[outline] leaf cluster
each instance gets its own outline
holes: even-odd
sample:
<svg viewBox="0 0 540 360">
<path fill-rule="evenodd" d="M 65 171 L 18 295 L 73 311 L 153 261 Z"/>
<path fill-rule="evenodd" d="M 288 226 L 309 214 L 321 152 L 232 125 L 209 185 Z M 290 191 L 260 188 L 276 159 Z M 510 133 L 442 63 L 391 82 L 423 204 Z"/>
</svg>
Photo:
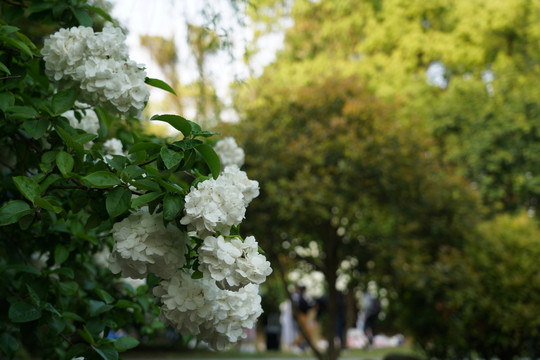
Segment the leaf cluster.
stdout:
<svg viewBox="0 0 540 360">
<path fill-rule="evenodd" d="M 2 359 L 22 356 L 26 352 L 46 358 L 70 359 L 81 355 L 88 359 L 118 359 L 118 353 L 137 346 L 140 338 L 150 336 L 165 326 L 156 318 L 160 310 L 154 305 L 150 289 L 160 280 L 152 275 L 147 280 L 147 284 L 134 289 L 108 270 L 106 259 L 113 243 L 110 233 L 112 225 L 145 205 L 152 212 L 162 213 L 165 222 L 174 222 L 178 227 L 185 196 L 193 185 L 221 172 L 219 158 L 205 139 L 216 134 L 202 130 L 200 126 L 178 115 L 155 115 L 152 120 L 168 122 L 184 136 L 179 140 L 173 141 L 144 134 L 138 119 L 113 113 L 98 107 L 91 109 L 77 102 L 78 88 L 56 89 L 44 74 L 44 64 L 39 54 L 40 38 L 62 26 L 78 25 L 91 26 L 95 17 L 111 20 L 106 12 L 84 1 L 56 1 L 4 2 L 1 6 L 3 19 L 0 23 L 0 291 L 0 304 L 4 310 L 0 315 L 0 351 Z M 97 135 L 72 127 L 63 114 L 72 109 L 79 120 L 86 112 L 95 111 L 101 125 Z M 102 145 L 110 137 L 120 138 L 125 154 L 109 155 Z M 147 84 L 169 91 L 173 90 L 161 80 L 147 78 Z M 114 333 L 121 329 L 127 331 L 130 336 L 115 338 Z M 34 25 L 45 33 L 25 35 Z M 21 27 L 10 25 L 7 21 L 17 22 Z"/>
</svg>

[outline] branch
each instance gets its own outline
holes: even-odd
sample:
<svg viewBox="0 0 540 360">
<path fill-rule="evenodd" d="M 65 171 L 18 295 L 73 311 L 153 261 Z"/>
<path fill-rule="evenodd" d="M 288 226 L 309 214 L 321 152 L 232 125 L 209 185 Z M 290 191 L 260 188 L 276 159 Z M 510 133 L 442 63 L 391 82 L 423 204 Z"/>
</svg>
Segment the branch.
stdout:
<svg viewBox="0 0 540 360">
<path fill-rule="evenodd" d="M 20 75 L 13 75 L 15 76 L 10 76 L 0 77 L 0 80 L 14 79 L 18 79 L 23 77 Z"/>
<path fill-rule="evenodd" d="M 149 160 L 148 161 L 138 164 L 136 165 L 140 167 L 141 167 L 149 164 L 157 160 L 157 158 L 153 158 L 155 159 Z"/>
</svg>

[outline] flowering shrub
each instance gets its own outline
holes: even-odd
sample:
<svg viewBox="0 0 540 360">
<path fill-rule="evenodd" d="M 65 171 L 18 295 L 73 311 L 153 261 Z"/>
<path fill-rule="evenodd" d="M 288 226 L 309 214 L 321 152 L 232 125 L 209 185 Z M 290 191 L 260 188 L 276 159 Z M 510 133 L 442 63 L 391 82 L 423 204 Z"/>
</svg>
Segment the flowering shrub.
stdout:
<svg viewBox="0 0 540 360">
<path fill-rule="evenodd" d="M 44 358 L 92 358 L 117 359 L 119 353 L 138 345 L 137 335 L 148 336 L 165 325 L 157 317 L 174 327 L 183 335 L 194 335 L 216 349 L 222 349 L 244 337 L 244 328 L 253 327 L 262 311 L 257 288 L 271 272 L 270 264 L 261 253 L 253 236 L 242 239 L 238 229 L 248 205 L 259 193 L 258 184 L 239 169 L 244 152 L 229 140 L 218 142 L 221 154 L 229 152 L 235 160 L 222 170 L 219 156 L 207 140 L 215 134 L 178 115 L 154 115 L 151 120 L 168 122 L 184 136 L 181 140 L 171 141 L 144 134 L 138 117 L 149 98 L 147 84 L 175 93 L 169 86 L 159 80 L 147 78 L 143 67 L 129 60 L 124 36 L 104 11 L 80 1 L 59 0 L 55 2 L 34 1 L 27 9 L 15 3 L 1 4 L 6 19 L 27 24 L 40 19 L 78 26 L 62 28 L 45 38 L 41 51 L 19 28 L 0 21 L 0 163 L 0 285 L 3 311 L 0 326 L 0 357 L 13 358 L 26 351 Z M 108 20 L 101 31 L 93 31 L 90 13 Z M 147 283 L 134 289 L 129 283 L 141 278 Z M 133 336 L 117 337 L 114 333 L 122 329 Z"/>
</svg>

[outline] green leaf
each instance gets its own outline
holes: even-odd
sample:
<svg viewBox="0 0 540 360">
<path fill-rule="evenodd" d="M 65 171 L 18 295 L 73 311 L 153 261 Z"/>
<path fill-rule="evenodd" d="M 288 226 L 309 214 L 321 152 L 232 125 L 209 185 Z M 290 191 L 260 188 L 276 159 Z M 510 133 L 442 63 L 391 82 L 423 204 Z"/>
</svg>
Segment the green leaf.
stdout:
<svg viewBox="0 0 540 360">
<path fill-rule="evenodd" d="M 58 244 L 55 249 L 54 255 L 55 263 L 58 265 L 60 265 L 66 261 L 69 256 L 69 251 L 63 245 L 59 244 Z"/>
<path fill-rule="evenodd" d="M 11 47 L 16 48 L 20 50 L 24 53 L 31 57 L 33 56 L 31 49 L 22 41 L 13 37 L 9 36 L 0 36 L 0 42 L 3 42 L 7 44 L 11 45 Z"/>
<path fill-rule="evenodd" d="M 203 273 L 200 271 L 194 271 L 192 275 L 191 276 L 192 279 L 202 279 L 203 277 Z"/>
<path fill-rule="evenodd" d="M 26 284 L 26 289 L 27 287 L 28 294 L 30 297 L 30 298 L 34 304 L 35 305 L 39 307 L 40 303 L 40 301 L 39 297 L 33 288 L 28 284 Z"/>
<path fill-rule="evenodd" d="M 118 353 L 116 349 L 112 346 L 107 344 L 108 345 L 101 345 L 99 348 L 93 345 L 92 348 L 105 360 L 118 360 Z"/>
<path fill-rule="evenodd" d="M 67 282 L 59 282 L 58 284 L 60 291 L 63 295 L 72 295 L 76 294 L 79 289 L 79 286 L 77 282 L 73 281 L 69 281 Z"/>
<path fill-rule="evenodd" d="M 161 149 L 161 145 L 159 144 L 154 143 L 150 142 L 140 142 L 135 144 L 129 149 L 128 153 L 130 154 L 138 151 L 145 150 L 157 150 Z"/>
<path fill-rule="evenodd" d="M 7 333 L 2 333 L 0 336 L 0 349 L 1 349 L 3 353 L 8 355 L 8 357 L 15 353 L 18 349 L 19 348 L 19 344 L 15 338 L 11 335 Z"/>
<path fill-rule="evenodd" d="M 53 305 L 49 303 L 45 303 L 45 306 L 44 304 L 43 309 L 52 313 L 59 317 L 63 316 L 58 312 L 58 311 Z"/>
<path fill-rule="evenodd" d="M 51 211 L 55 213 L 59 213 L 63 210 L 61 206 L 55 205 L 48 200 L 53 198 L 51 197 L 44 198 L 38 197 L 34 199 L 35 205 L 36 205 L 46 210 Z"/>
<path fill-rule="evenodd" d="M 9 118 L 14 119 L 31 119 L 36 117 L 37 116 L 37 112 L 33 107 L 25 106 L 12 106 L 6 109 L 6 111 L 10 114 Z"/>
<path fill-rule="evenodd" d="M 139 341 L 133 337 L 125 336 L 117 339 L 114 344 L 115 347 L 118 352 L 123 352 L 130 349 L 134 348 L 139 345 Z"/>
<path fill-rule="evenodd" d="M 109 22 L 113 22 L 113 20 L 109 14 L 101 8 L 85 4 L 83 7 L 99 15 Z"/>
<path fill-rule="evenodd" d="M 70 174 L 73 169 L 74 164 L 74 160 L 72 156 L 68 153 L 63 151 L 61 151 L 57 153 L 56 158 L 56 163 L 58 168 L 62 174 L 65 178 L 68 178 Z"/>
<path fill-rule="evenodd" d="M 10 265 L 6 267 L 5 266 L 5 270 L 13 270 L 17 271 L 24 272 L 35 275 L 40 276 L 41 274 L 40 270 L 32 266 L 20 264 L 16 264 L 14 265 Z"/>
<path fill-rule="evenodd" d="M 100 289 L 97 289 L 95 290 L 97 294 L 106 304 L 110 304 L 115 301 L 115 298 L 109 294 L 109 293 L 104 290 Z"/>
<path fill-rule="evenodd" d="M 80 134 L 74 137 L 73 138 L 74 141 L 82 145 L 83 145 L 93 140 L 98 137 L 96 134 L 84 133 L 82 134 Z"/>
<path fill-rule="evenodd" d="M 158 198 L 164 194 L 161 192 L 152 192 L 137 197 L 131 200 L 131 207 L 133 208 L 137 207 L 142 206 Z"/>
<path fill-rule="evenodd" d="M 184 205 L 184 200 L 178 195 L 174 193 L 167 193 L 164 198 L 163 207 L 163 215 L 165 220 L 173 220 L 178 214 L 182 209 Z"/>
<path fill-rule="evenodd" d="M 93 317 L 103 313 L 109 310 L 114 307 L 111 305 L 105 304 L 104 302 L 95 300 L 88 300 L 89 309 L 89 313 L 90 317 Z"/>
<path fill-rule="evenodd" d="M 191 139 L 182 139 L 184 140 L 177 141 L 171 144 L 172 147 L 175 147 L 185 151 L 192 149 L 199 145 L 203 143 L 201 140 Z"/>
<path fill-rule="evenodd" d="M 97 188 L 108 188 L 117 185 L 121 185 L 120 179 L 114 174 L 108 171 L 97 171 L 86 176 L 82 179 L 88 182 L 93 186 Z"/>
<path fill-rule="evenodd" d="M 41 190 L 38 184 L 31 178 L 24 176 L 18 176 L 12 178 L 17 188 L 21 193 L 25 197 L 32 202 L 34 202 L 36 197 L 39 197 Z"/>
<path fill-rule="evenodd" d="M 114 218 L 122 214 L 128 210 L 130 206 L 132 194 L 130 190 L 122 187 L 118 187 L 111 191 L 108 195 L 106 199 L 106 208 L 109 215 Z"/>
<path fill-rule="evenodd" d="M 83 328 L 84 329 L 78 329 L 77 332 L 86 342 L 92 345 L 96 344 L 95 343 L 95 341 L 92 335 L 84 325 Z"/>
<path fill-rule="evenodd" d="M 27 322 L 39 319 L 42 315 L 41 311 L 34 306 L 30 304 L 23 301 L 19 301 L 12 304 L 11 305 L 8 312 L 8 316 L 10 320 L 16 323 L 20 323 Z"/>
<path fill-rule="evenodd" d="M 45 10 L 47 10 L 53 7 L 53 4 L 51 3 L 46 3 L 41 2 L 37 3 L 33 3 L 28 6 L 28 10 L 30 13 L 41 12 Z"/>
<path fill-rule="evenodd" d="M 73 108 L 75 102 L 77 97 L 77 90 L 74 88 L 65 89 L 60 91 L 53 96 L 52 101 L 52 109 L 55 115 L 60 115 L 65 112 Z"/>
<path fill-rule="evenodd" d="M 73 320 L 80 322 L 84 322 L 85 320 L 80 316 L 79 315 L 72 312 L 63 312 L 62 315 L 63 317 L 68 319 Z"/>
<path fill-rule="evenodd" d="M 46 191 L 52 184 L 62 178 L 60 175 L 56 174 L 51 174 L 40 184 L 40 188 L 42 193 Z"/>
<path fill-rule="evenodd" d="M 221 165 L 220 160 L 214 149 L 210 145 L 206 144 L 201 144 L 194 148 L 201 154 L 201 155 L 207 164 L 211 172 L 214 179 L 217 179 L 221 170 Z"/>
<path fill-rule="evenodd" d="M 49 326 L 53 332 L 53 334 L 57 335 L 59 334 L 65 329 L 66 325 L 66 320 L 60 317 L 54 317 L 49 321 Z"/>
<path fill-rule="evenodd" d="M 15 223 L 21 218 L 26 215 L 35 213 L 30 207 L 27 202 L 20 200 L 13 200 L 4 204 L 0 209 L 0 226 L 3 226 Z"/>
<path fill-rule="evenodd" d="M 6 73 L 8 76 L 12 74 L 11 73 L 9 69 L 4 63 L 0 62 L 0 70 Z"/>
<path fill-rule="evenodd" d="M 193 133 L 192 131 L 192 136 L 195 137 L 199 136 L 202 137 L 210 137 L 216 135 L 221 135 L 220 133 L 209 131 L 194 131 Z"/>
<path fill-rule="evenodd" d="M 124 172 L 128 175 L 130 179 L 133 179 L 138 177 L 145 173 L 145 171 L 140 167 L 136 165 L 129 165 L 122 171 Z"/>
<path fill-rule="evenodd" d="M 146 77 L 145 79 L 145 83 L 151 86 L 162 89 L 175 95 L 176 95 L 175 91 L 172 89 L 173 88 L 163 81 L 158 79 L 150 78 Z"/>
<path fill-rule="evenodd" d="M 163 188 L 164 188 L 169 192 L 176 193 L 182 195 L 186 195 L 188 191 L 189 192 L 190 187 L 186 182 L 186 190 L 180 186 L 180 185 L 163 180 L 160 179 L 159 182 Z"/>
<path fill-rule="evenodd" d="M 167 169 L 170 169 L 179 164 L 180 162 L 183 158 L 183 152 L 177 152 L 173 150 L 169 149 L 165 146 L 163 146 L 160 151 L 160 155 Z"/>
<path fill-rule="evenodd" d="M 5 111 L 9 108 L 13 106 L 14 106 L 15 100 L 15 99 L 14 95 L 10 92 L 3 92 L 5 93 L 0 93 L 0 110 Z"/>
<path fill-rule="evenodd" d="M 72 269 L 70 268 L 63 267 L 61 268 L 57 268 L 51 271 L 51 273 L 54 273 L 59 274 L 66 277 L 70 279 L 74 279 L 74 273 Z"/>
<path fill-rule="evenodd" d="M 1 27 L 0 25 L 0 33 L 3 34 L 7 34 L 19 31 L 20 29 L 20 28 L 13 26 L 6 25 L 2 25 Z"/>
<path fill-rule="evenodd" d="M 159 184 L 154 181 L 147 179 L 140 179 L 142 180 L 133 181 L 130 183 L 138 189 L 147 190 L 158 192 L 161 192 L 161 188 L 160 188 Z"/>
<path fill-rule="evenodd" d="M 32 138 L 37 139 L 41 138 L 46 132 L 48 128 L 49 124 L 49 120 L 45 118 L 41 119 L 29 119 L 25 120 L 23 124 L 23 128 Z"/>
<path fill-rule="evenodd" d="M 66 354 L 65 359 L 71 359 L 75 357 L 79 357 L 85 353 L 87 349 L 87 344 L 79 342 L 80 343 L 75 344 L 71 346 L 70 347 Z"/>
<path fill-rule="evenodd" d="M 83 9 L 71 7 L 71 9 L 73 13 L 77 19 L 80 25 L 87 27 L 92 27 L 93 22 L 89 14 L 85 11 Z"/>
<path fill-rule="evenodd" d="M 27 36 L 20 32 L 18 32 L 14 34 L 32 50 L 37 50 L 37 48 L 35 45 Z"/>
<path fill-rule="evenodd" d="M 118 171 L 120 171 L 124 168 L 127 161 L 127 157 L 120 155 L 110 155 L 106 157 L 105 158 L 105 159 L 110 166 L 114 169 Z"/>
<path fill-rule="evenodd" d="M 150 120 L 157 120 L 166 122 L 173 126 L 176 129 L 182 133 L 186 137 L 190 137 L 193 131 L 202 131 L 199 125 L 178 115 L 168 114 L 163 115 L 156 115 L 152 116 Z"/>
<path fill-rule="evenodd" d="M 70 148 L 74 150 L 76 157 L 82 158 L 84 154 L 84 149 L 82 145 L 74 141 L 74 140 L 70 134 L 65 130 L 58 126 L 54 128 L 58 134 L 62 139 L 66 145 Z"/>
</svg>

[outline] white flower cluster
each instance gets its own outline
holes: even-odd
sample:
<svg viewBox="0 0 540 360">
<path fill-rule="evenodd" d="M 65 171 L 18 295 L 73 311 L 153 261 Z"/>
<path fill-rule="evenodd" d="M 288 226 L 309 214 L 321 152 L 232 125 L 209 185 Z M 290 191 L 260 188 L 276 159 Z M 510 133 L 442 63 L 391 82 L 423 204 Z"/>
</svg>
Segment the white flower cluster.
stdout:
<svg viewBox="0 0 540 360">
<path fill-rule="evenodd" d="M 219 289 L 213 280 L 207 279 L 192 279 L 190 270 L 179 270 L 172 278 L 163 280 L 153 291 L 155 296 L 160 298 L 162 305 L 160 317 L 172 325 L 182 334 L 192 334 L 200 340 L 207 342 L 213 349 L 222 350 L 228 345 L 246 337 L 244 328 L 252 328 L 262 312 L 261 303 L 261 298 L 258 294 L 258 285 L 252 284 L 245 286 L 236 292 Z"/>
<path fill-rule="evenodd" d="M 236 291 L 242 287 L 251 283 L 260 284 L 265 281 L 266 277 L 272 273 L 270 265 L 265 256 L 258 252 L 258 244 L 253 236 L 249 236 L 243 241 L 238 237 L 228 240 L 221 236 L 216 237 L 207 236 L 199 250 L 199 268 L 203 273 L 204 277 L 214 279 L 219 288 Z"/>
<path fill-rule="evenodd" d="M 240 224 L 244 217 L 246 208 L 253 198 L 259 195 L 259 186 L 257 181 L 249 180 L 245 172 L 241 171 L 237 166 L 231 166 L 226 168 L 220 176 L 216 179 L 208 179 L 198 184 L 197 188 L 192 187 L 189 193 L 185 198 L 185 215 L 181 220 L 181 224 L 188 225 L 188 229 L 195 231 L 201 236 L 209 235 L 216 232 L 220 232 L 224 234 L 229 234 L 231 227 Z"/>
<path fill-rule="evenodd" d="M 123 277 L 144 278 L 150 273 L 154 273 L 163 278 L 170 278 L 177 270 L 186 264 L 185 256 L 187 249 L 188 236 L 170 223 L 166 228 L 163 224 L 162 216 L 142 210 L 129 216 L 120 222 L 114 224 L 112 233 L 115 243 L 109 259 L 110 263 L 109 267 L 113 273 L 122 273 Z"/>
<path fill-rule="evenodd" d="M 79 112 L 80 116 L 80 121 L 76 116 L 74 110 L 69 110 L 61 115 L 69 121 L 70 126 L 76 129 L 80 129 L 88 133 L 97 135 L 100 127 L 99 120 L 94 110 L 84 110 Z M 88 150 L 94 145 L 93 141 L 90 141 L 84 144 L 84 149 Z"/>
<path fill-rule="evenodd" d="M 110 138 L 112 139 L 109 139 L 103 143 L 103 147 L 106 152 L 111 155 L 124 155 L 122 142 L 118 139 L 114 138 Z"/>
<path fill-rule="evenodd" d="M 107 23 L 102 32 L 94 32 L 92 28 L 80 26 L 67 29 L 61 29 L 47 39 L 41 52 L 45 61 L 45 71 L 50 79 L 61 83 L 67 86 L 74 86 L 81 89 L 79 96 L 81 100 L 92 105 L 99 105 L 114 111 L 124 112 L 136 115 L 140 113 L 149 96 L 149 92 L 144 82 L 146 73 L 142 67 L 129 59 L 125 38 L 120 29 L 114 27 Z"/>
<path fill-rule="evenodd" d="M 76 129 L 81 129 L 87 133 L 94 134 L 98 134 L 100 127 L 99 120 L 94 110 L 88 110 L 80 111 L 79 114 L 81 114 L 81 118 L 82 119 L 78 120 L 73 110 L 69 110 L 61 115 L 69 121 L 70 126 Z"/>
<path fill-rule="evenodd" d="M 244 163 L 245 154 L 243 149 L 238 146 L 234 138 L 230 137 L 226 137 L 215 144 L 214 149 L 219 157 L 221 162 L 222 168 L 225 168 L 231 165 L 235 165 L 241 167 Z"/>
</svg>

